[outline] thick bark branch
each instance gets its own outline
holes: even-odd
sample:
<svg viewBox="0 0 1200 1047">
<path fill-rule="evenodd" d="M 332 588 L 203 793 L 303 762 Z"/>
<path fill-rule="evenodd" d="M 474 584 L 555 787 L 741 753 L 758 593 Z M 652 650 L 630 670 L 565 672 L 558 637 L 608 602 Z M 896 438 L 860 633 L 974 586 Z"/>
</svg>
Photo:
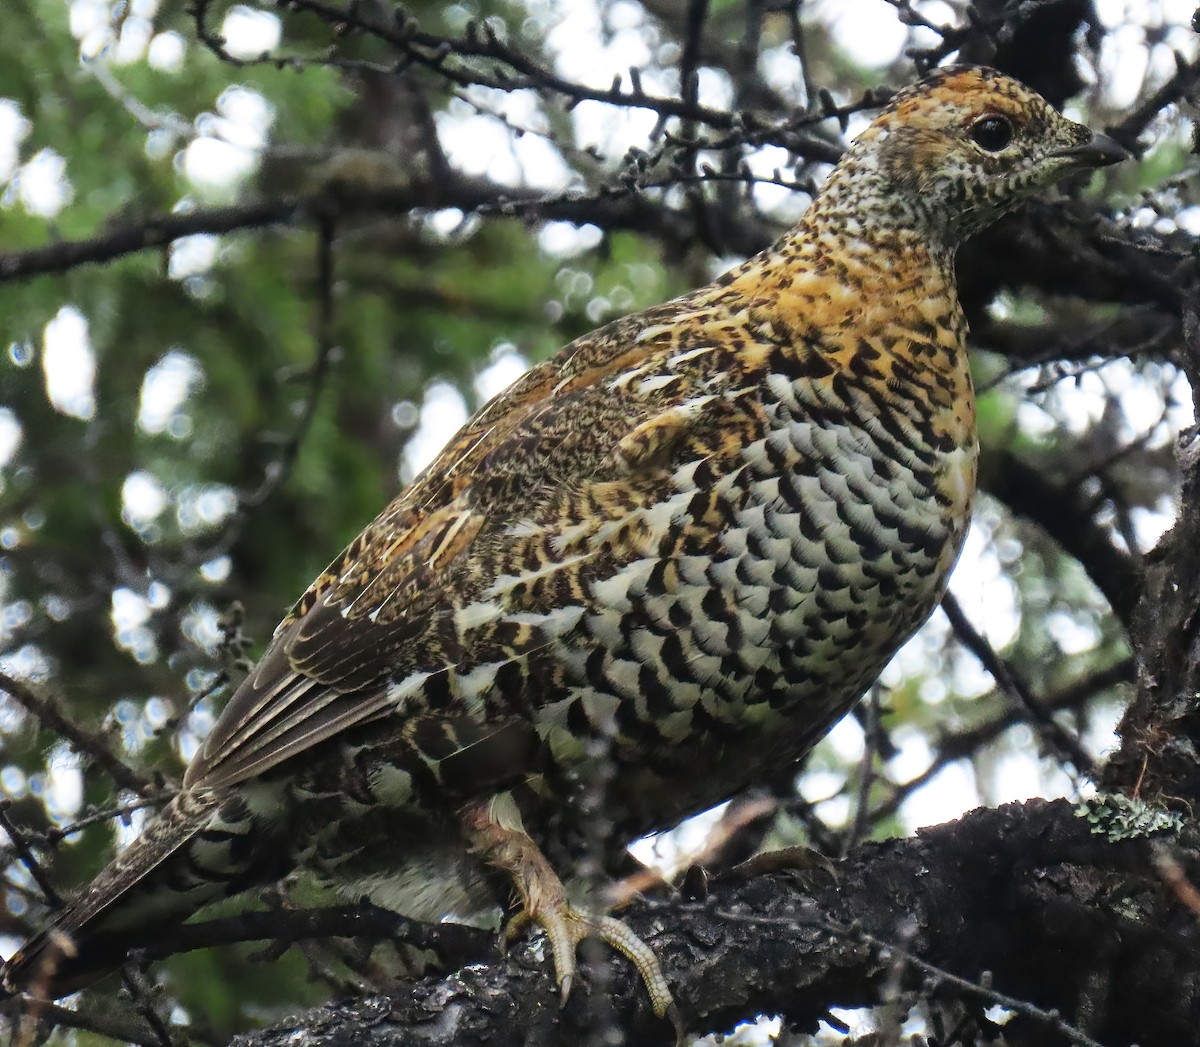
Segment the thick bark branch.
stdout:
<svg viewBox="0 0 1200 1047">
<path fill-rule="evenodd" d="M 637 903 L 625 916 L 661 957 L 688 1027 L 698 1031 L 724 1029 L 758 1014 L 779 1014 L 795 1030 L 814 1029 L 829 1007 L 879 1004 L 888 984 L 990 1006 L 997 992 L 1027 1002 L 1005 1027 L 1010 1046 L 1061 1043 L 1200 1045 L 1200 927 L 1156 871 L 1147 838 L 1111 842 L 1062 800 L 975 811 L 960 821 L 920 832 L 915 838 L 864 845 L 838 869 L 836 882 L 823 872 L 786 873 L 718 883 L 703 901 L 667 900 Z M 603 1041 L 603 1028 L 621 1028 L 628 1044 L 672 1044 L 670 1025 L 654 1019 L 627 963 L 608 954 L 577 984 L 568 1006 L 561 1012 L 539 943 L 518 949 L 510 959 L 467 966 L 450 975 L 406 984 L 389 996 L 335 1004 L 235 1042 L 239 1047 L 330 1047 L 349 1043 L 379 1046 L 520 1043 L 547 1047 Z M 970 991 L 930 972 L 928 964 L 969 981 L 978 988 Z M 1195 862 L 1179 848 L 1174 854 L 1190 871 Z"/>
<path fill-rule="evenodd" d="M 1120 726 L 1121 747 L 1107 767 L 1104 781 L 1107 786 L 1187 804 L 1191 814 L 1200 796 L 1200 448 L 1194 430 L 1181 435 L 1177 452 L 1182 481 L 1179 513 L 1175 526 L 1149 557 L 1143 599 L 1139 602 L 1131 636 L 1139 655 L 1138 693 Z M 1183 344 L 1179 354 L 1200 416 L 1200 289 L 1193 274 L 1191 287 L 1183 292 Z"/>
</svg>

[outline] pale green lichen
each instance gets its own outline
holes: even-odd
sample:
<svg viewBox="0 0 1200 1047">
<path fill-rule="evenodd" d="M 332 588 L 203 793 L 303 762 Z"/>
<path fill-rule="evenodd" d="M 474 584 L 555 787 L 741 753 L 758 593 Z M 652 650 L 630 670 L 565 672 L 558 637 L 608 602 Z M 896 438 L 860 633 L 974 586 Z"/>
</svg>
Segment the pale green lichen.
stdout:
<svg viewBox="0 0 1200 1047">
<path fill-rule="evenodd" d="M 1139 922 L 1146 918 L 1146 913 L 1143 907 L 1139 906 L 1132 896 L 1121 897 L 1109 900 L 1109 908 L 1112 913 L 1127 920 Z"/>
<path fill-rule="evenodd" d="M 1177 812 L 1153 805 L 1138 799 L 1119 794 L 1101 794 L 1081 801 L 1075 808 L 1075 816 L 1088 820 L 1092 834 L 1104 836 L 1113 841 L 1145 837 L 1157 832 L 1178 832 L 1183 826 L 1183 817 Z"/>
</svg>

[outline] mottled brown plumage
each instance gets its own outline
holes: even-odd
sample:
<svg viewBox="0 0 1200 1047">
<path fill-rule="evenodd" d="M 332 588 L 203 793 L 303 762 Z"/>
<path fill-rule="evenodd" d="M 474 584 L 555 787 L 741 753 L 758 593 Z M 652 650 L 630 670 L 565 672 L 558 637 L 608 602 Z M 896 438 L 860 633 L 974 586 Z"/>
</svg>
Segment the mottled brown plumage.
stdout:
<svg viewBox="0 0 1200 1047">
<path fill-rule="evenodd" d="M 1116 145 L 1061 117 L 1029 89 L 988 69 L 943 69 L 902 93 L 856 141 L 796 230 L 711 285 L 586 335 L 531 371 L 473 417 L 433 464 L 334 560 L 280 625 L 260 664 L 234 695 L 186 775 L 184 793 L 55 920 L 78 954 L 54 960 L 50 991 L 70 989 L 118 961 L 104 935 L 189 916 L 200 904 L 300 866 L 414 916 L 470 916 L 503 901 L 485 874 L 489 865 L 509 873 L 528 916 L 549 930 L 560 979 L 569 987 L 575 941 L 596 933 L 635 959 L 661 1014 L 671 1001 L 652 954 L 616 921 L 569 907 L 551 863 L 567 863 L 589 836 L 613 849 L 723 800 L 765 773 L 797 761 L 852 704 L 939 601 L 968 525 L 978 453 L 964 319 L 954 290 L 953 258 L 957 243 L 1059 175 L 1121 158 Z M 4 976 L 11 989 L 35 984 L 49 938 L 40 937 L 13 959 Z"/>
</svg>

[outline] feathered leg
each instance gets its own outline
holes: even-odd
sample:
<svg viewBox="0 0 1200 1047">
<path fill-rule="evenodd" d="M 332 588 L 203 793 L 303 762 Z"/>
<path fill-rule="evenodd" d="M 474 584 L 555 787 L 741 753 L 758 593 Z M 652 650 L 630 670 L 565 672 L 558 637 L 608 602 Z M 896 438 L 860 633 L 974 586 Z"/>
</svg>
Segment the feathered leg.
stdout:
<svg viewBox="0 0 1200 1047">
<path fill-rule="evenodd" d="M 525 832 L 518 812 L 509 794 L 501 794 L 488 800 L 470 804 L 461 811 L 463 829 L 471 849 L 490 865 L 509 874 L 523 905 L 520 912 L 506 925 L 504 942 L 511 942 L 531 924 L 541 925 L 549 941 L 563 1006 L 567 1002 L 576 972 L 575 950 L 579 942 L 588 937 L 599 938 L 626 957 L 636 968 L 645 984 L 655 1015 L 669 1018 L 681 1033 L 681 1023 L 666 979 L 654 953 L 628 926 L 614 917 L 583 912 L 570 905 L 561 881 L 533 839 Z"/>
</svg>

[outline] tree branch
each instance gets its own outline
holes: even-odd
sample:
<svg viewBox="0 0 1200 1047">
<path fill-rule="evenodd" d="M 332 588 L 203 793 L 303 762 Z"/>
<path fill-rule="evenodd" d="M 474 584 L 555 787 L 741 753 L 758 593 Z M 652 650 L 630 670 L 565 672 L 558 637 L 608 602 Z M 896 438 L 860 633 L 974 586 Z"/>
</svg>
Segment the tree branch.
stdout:
<svg viewBox="0 0 1200 1047">
<path fill-rule="evenodd" d="M 30 687 L 0 670 L 0 690 L 35 718 L 42 727 L 53 732 L 66 741 L 79 754 L 91 760 L 109 775 L 117 785 L 143 795 L 153 788 L 152 782 L 132 769 L 114 754 L 104 739 L 97 734 L 86 731 L 64 715 L 54 699 L 40 695 Z"/>
<path fill-rule="evenodd" d="M 689 1029 L 723 1029 L 759 1014 L 781 1015 L 790 1029 L 813 1031 L 829 1007 L 878 1004 L 886 980 L 898 969 L 903 992 L 964 999 L 974 1006 L 1024 1004 L 1005 1028 L 1008 1044 L 1170 1043 L 1178 1047 L 1200 1044 L 1194 1016 L 1200 1004 L 1200 930 L 1156 872 L 1147 839 L 1111 842 L 1062 800 L 975 811 L 959 822 L 922 831 L 915 838 L 862 845 L 839 869 L 836 881 L 823 874 L 793 872 L 718 883 L 706 900 L 639 902 L 624 915 L 631 927 L 653 945 L 664 965 Z M 617 1023 L 631 1044 L 672 1044 L 671 1027 L 653 1017 L 627 963 L 602 952 L 561 1013 L 540 947 L 522 946 L 505 963 L 473 964 L 441 977 L 407 983 L 393 995 L 333 1005 L 233 1042 L 239 1047 L 326 1047 L 352 1043 L 376 1046 L 520 1043 L 545 1047 L 592 1042 L 597 1030 Z M 1187 874 L 1195 877 L 1195 853 L 1186 851 Z"/>
<path fill-rule="evenodd" d="M 669 242 L 686 243 L 692 226 L 688 216 L 639 196 L 557 194 L 500 185 L 486 180 L 457 175 L 436 180 L 413 179 L 403 184 L 375 187 L 332 182 L 311 192 L 227 207 L 201 208 L 185 213 L 157 215 L 111 227 L 93 237 L 55 242 L 41 247 L 0 254 L 0 282 L 71 270 L 82 265 L 106 262 L 148 249 L 161 248 L 182 237 L 199 234 L 223 234 L 277 225 L 298 226 L 345 217 L 376 215 L 406 215 L 412 212 L 457 208 L 466 212 L 594 224 L 609 230 L 626 229 L 659 235 Z M 745 232 L 735 249 L 758 250 L 770 238 L 768 230 Z"/>
<path fill-rule="evenodd" d="M 1080 773 L 1091 776 L 1094 770 L 1091 758 L 1082 747 L 1080 741 L 1053 718 L 1050 711 L 1040 698 L 1036 697 L 1016 672 L 992 647 L 985 637 L 970 622 L 953 596 L 948 591 L 942 599 L 942 609 L 949 620 L 955 636 L 978 660 L 995 681 L 998 687 L 1028 713 L 1029 721 L 1042 739 L 1073 764 Z"/>
<path fill-rule="evenodd" d="M 1104 779 L 1105 786 L 1185 803 L 1190 813 L 1200 798 L 1200 534 L 1200 444 L 1195 430 L 1181 435 L 1177 453 L 1182 482 L 1178 516 L 1174 527 L 1148 558 L 1143 594 L 1132 622 L 1131 639 L 1139 655 L 1138 691 L 1120 726 L 1121 748 L 1108 763 Z M 1181 361 L 1200 417 L 1200 280 L 1193 271 L 1183 292 Z"/>
<path fill-rule="evenodd" d="M 401 942 L 436 952 L 445 962 L 458 964 L 476 962 L 495 952 L 495 938 L 488 931 L 456 923 L 428 924 L 406 918 L 386 909 L 364 903 L 356 906 L 251 912 L 184 925 L 173 930 L 170 935 L 137 950 L 139 959 L 154 960 L 186 952 L 243 942 L 270 940 L 277 943 L 290 943 L 321 937 L 350 937 Z"/>
</svg>

